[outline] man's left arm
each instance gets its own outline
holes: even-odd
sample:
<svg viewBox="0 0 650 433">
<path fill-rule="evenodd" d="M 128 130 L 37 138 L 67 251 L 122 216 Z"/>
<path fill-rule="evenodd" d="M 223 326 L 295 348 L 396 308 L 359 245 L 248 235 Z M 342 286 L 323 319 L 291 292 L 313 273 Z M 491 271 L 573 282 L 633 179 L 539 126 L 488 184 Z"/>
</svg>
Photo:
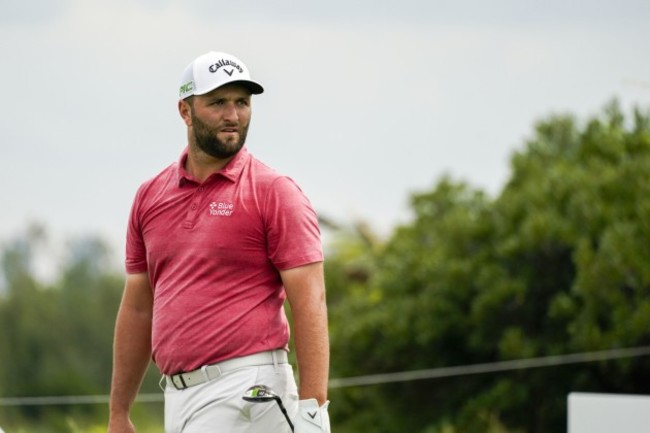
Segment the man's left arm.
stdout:
<svg viewBox="0 0 650 433">
<path fill-rule="evenodd" d="M 291 310 L 293 321 L 293 335 L 298 366 L 299 384 L 299 400 L 316 399 L 320 407 L 327 402 L 328 379 L 329 371 L 329 344 L 327 312 L 323 266 L 322 261 L 286 270 L 280 272 Z"/>
</svg>

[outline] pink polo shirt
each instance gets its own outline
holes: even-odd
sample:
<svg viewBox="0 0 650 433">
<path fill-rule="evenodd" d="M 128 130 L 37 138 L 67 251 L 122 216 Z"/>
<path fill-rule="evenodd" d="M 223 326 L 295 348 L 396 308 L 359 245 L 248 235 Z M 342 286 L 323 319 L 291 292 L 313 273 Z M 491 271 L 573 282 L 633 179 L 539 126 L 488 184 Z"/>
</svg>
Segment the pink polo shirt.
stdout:
<svg viewBox="0 0 650 433">
<path fill-rule="evenodd" d="M 291 179 L 277 173 L 257 160 L 244 147 L 226 167 L 199 185 L 183 168 L 187 155 L 186 148 L 179 162 L 171 165 L 139 188 L 133 204 L 128 227 L 126 249 L 126 273 L 148 272 L 154 293 L 152 336 L 153 359 L 164 375 L 188 371 L 227 359 L 273 349 L 288 348 L 289 329 L 283 306 L 285 295 L 278 270 L 283 270 L 323 260 L 317 217 L 307 198 Z"/>
</svg>

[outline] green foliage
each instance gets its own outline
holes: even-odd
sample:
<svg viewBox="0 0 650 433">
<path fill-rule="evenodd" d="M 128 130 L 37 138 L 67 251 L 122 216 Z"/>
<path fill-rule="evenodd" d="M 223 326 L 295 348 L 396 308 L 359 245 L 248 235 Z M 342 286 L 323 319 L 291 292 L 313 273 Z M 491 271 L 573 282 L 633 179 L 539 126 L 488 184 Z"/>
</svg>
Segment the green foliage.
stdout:
<svg viewBox="0 0 650 433">
<path fill-rule="evenodd" d="M 46 282 L 35 273 L 35 261 L 40 252 L 47 251 L 47 236 L 42 226 L 32 225 L 26 231 L 5 243 L 0 258 L 3 281 L 0 288 L 0 397 L 15 397 L 83 395 L 107 394 L 109 390 L 112 365 L 112 338 L 114 322 L 122 292 L 123 278 L 110 267 L 110 253 L 101 241 L 91 238 L 78 239 L 69 245 L 67 256 L 54 281 Z M 51 427 L 54 432 L 71 432 L 70 422 L 90 417 L 97 417 L 106 407 L 95 405 L 63 406 L 34 406 L 0 407 L 0 420 L 7 431 L 26 425 L 42 423 Z M 153 390 L 155 371 L 147 380 L 147 390 Z M 42 426 L 33 430 L 46 431 Z M 50 267 L 58 265 L 52 261 Z"/>
<path fill-rule="evenodd" d="M 636 109 L 628 122 L 615 101 L 583 126 L 570 116 L 555 116 L 538 123 L 525 148 L 512 156 L 512 176 L 500 195 L 493 199 L 465 184 L 443 177 L 432 191 L 412 195 L 413 223 L 397 228 L 385 244 L 363 250 L 353 243 L 328 260 L 328 290 L 338 298 L 330 307 L 334 360 L 333 376 L 343 377 L 555 355 L 650 344 L 650 117 Z M 572 391 L 650 393 L 649 361 L 646 357 L 586 364 L 334 390 L 333 418 L 340 422 L 339 433 L 359 431 L 372 425 L 375 432 L 521 431 L 532 432 L 562 431 L 566 424 L 566 395 Z M 363 282 L 349 278 L 350 263 L 361 263 L 365 270 Z"/>
</svg>

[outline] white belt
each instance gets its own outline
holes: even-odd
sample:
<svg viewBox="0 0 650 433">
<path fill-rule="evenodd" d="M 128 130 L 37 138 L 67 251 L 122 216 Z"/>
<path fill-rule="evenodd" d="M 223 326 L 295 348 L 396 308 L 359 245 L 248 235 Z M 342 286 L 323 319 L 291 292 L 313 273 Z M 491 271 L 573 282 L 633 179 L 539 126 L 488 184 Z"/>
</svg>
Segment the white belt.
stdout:
<svg viewBox="0 0 650 433">
<path fill-rule="evenodd" d="M 264 365 L 286 364 L 288 361 L 287 351 L 279 349 L 278 350 L 262 352 L 242 357 L 234 358 L 211 365 L 207 365 L 193 371 L 164 376 L 168 383 L 172 384 L 176 389 L 181 390 L 207 382 L 216 378 L 230 371 L 245 367 Z"/>
</svg>

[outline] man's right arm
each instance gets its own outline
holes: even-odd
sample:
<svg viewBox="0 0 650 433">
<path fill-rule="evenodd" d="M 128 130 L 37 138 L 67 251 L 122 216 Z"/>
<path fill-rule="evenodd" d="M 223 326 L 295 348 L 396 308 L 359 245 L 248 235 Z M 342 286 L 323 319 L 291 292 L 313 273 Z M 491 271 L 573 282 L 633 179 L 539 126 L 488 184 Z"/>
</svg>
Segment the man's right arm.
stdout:
<svg viewBox="0 0 650 433">
<path fill-rule="evenodd" d="M 113 359 L 113 370 L 111 388 L 110 404 L 109 433 L 126 433 L 135 431 L 129 417 L 131 407 L 139 390 L 151 358 L 151 335 L 153 304 L 153 294 L 147 273 L 127 274 L 124 292 L 117 316 L 114 336 Z"/>
</svg>

